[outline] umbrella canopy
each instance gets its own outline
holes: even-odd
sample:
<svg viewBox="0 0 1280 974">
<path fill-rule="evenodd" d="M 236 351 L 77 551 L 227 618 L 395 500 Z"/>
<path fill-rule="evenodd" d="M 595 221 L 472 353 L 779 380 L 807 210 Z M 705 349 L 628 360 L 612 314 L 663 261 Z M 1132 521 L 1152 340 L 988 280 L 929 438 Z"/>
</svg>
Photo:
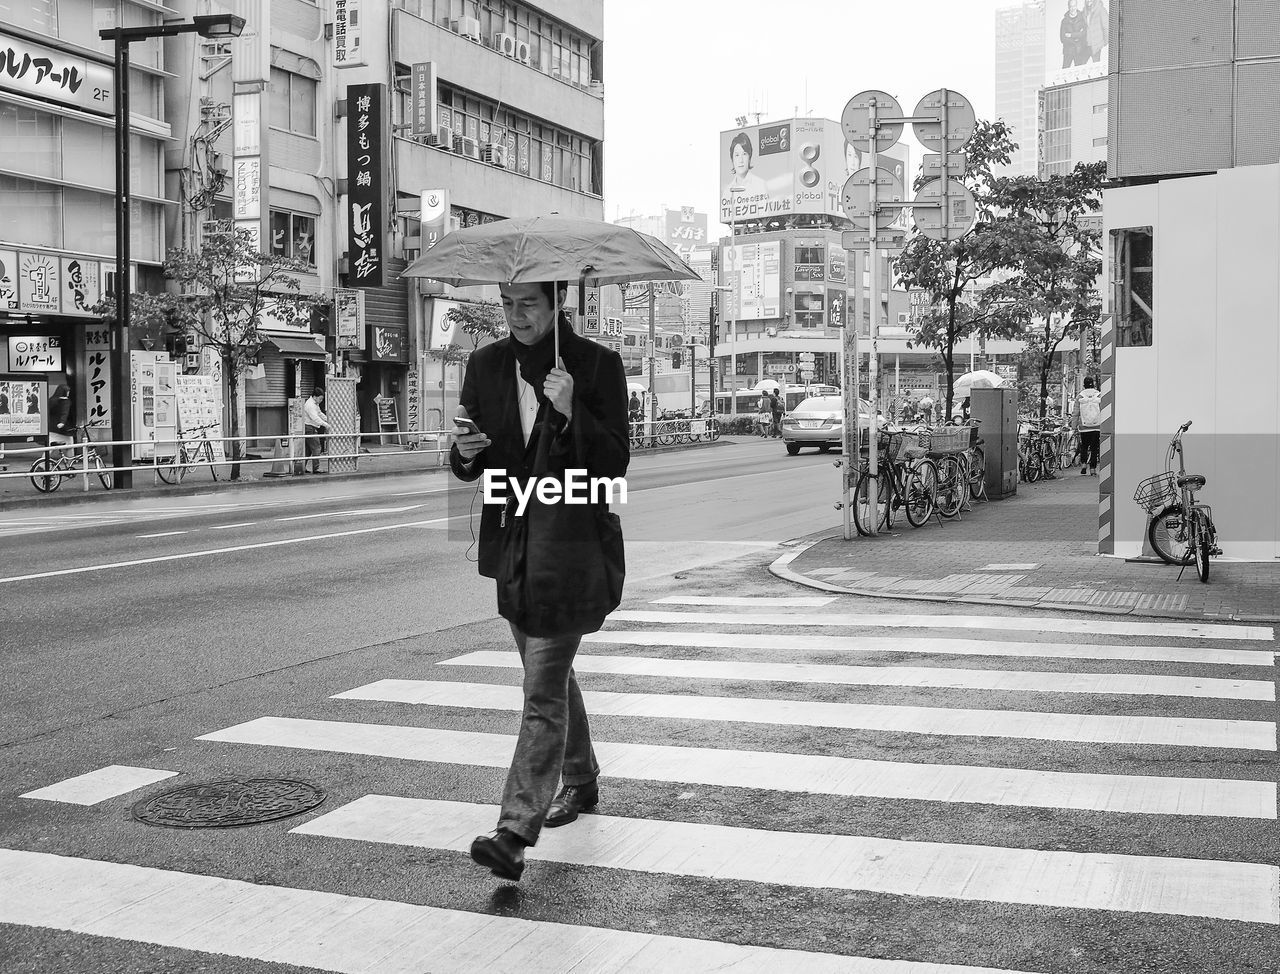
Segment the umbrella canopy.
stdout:
<svg viewBox="0 0 1280 974">
<path fill-rule="evenodd" d="M 699 276 L 661 241 L 631 229 L 598 221 L 560 216 L 538 217 L 501 220 L 453 231 L 406 268 L 402 276 L 431 278 L 456 286 L 566 280 L 594 287 L 644 281 L 699 280 Z"/>
<path fill-rule="evenodd" d="M 1004 377 L 988 370 L 978 370 L 960 376 L 955 380 L 953 388 L 956 395 L 966 394 L 971 388 L 1001 388 L 1005 386 Z"/>
<path fill-rule="evenodd" d="M 642 395 L 646 395 L 648 391 L 647 386 L 636 382 L 627 382 L 627 389 L 628 393 L 635 392 Z"/>
<path fill-rule="evenodd" d="M 753 391 L 758 392 L 776 391 L 780 392 L 781 387 L 778 381 L 773 379 L 762 379 L 753 387 Z"/>
</svg>

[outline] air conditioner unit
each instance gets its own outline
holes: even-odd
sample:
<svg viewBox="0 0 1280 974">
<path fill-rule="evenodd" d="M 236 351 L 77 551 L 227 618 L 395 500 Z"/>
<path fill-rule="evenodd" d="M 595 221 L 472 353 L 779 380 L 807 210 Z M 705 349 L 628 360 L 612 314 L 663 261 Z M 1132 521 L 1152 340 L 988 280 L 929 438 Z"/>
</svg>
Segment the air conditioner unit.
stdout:
<svg viewBox="0 0 1280 974">
<path fill-rule="evenodd" d="M 454 133 L 451 127 L 442 125 L 437 127 L 434 133 L 428 135 L 428 144 L 441 148 L 447 151 L 453 151 L 454 143 Z"/>
<path fill-rule="evenodd" d="M 527 42 L 517 40 L 514 55 L 515 59 L 527 65 L 531 63 L 531 51 L 530 46 Z"/>
<path fill-rule="evenodd" d="M 897 324 L 901 327 L 909 326 L 911 322 L 911 316 L 909 312 L 897 312 Z"/>
<path fill-rule="evenodd" d="M 481 29 L 479 20 L 472 17 L 464 17 L 457 20 L 457 32 L 462 35 L 468 37 L 477 42 L 481 41 Z"/>
<path fill-rule="evenodd" d="M 500 168 L 509 168 L 508 163 L 508 156 L 506 144 L 501 143 L 488 143 L 483 148 L 481 155 L 482 161 Z"/>
<path fill-rule="evenodd" d="M 517 41 L 513 35 L 505 33 L 498 33 L 493 36 L 493 48 L 505 56 L 513 58 L 516 56 Z"/>
<path fill-rule="evenodd" d="M 480 160 L 480 149 L 478 141 L 472 138 L 466 137 L 459 137 L 455 139 L 455 151 L 461 154 L 477 160 Z"/>
</svg>

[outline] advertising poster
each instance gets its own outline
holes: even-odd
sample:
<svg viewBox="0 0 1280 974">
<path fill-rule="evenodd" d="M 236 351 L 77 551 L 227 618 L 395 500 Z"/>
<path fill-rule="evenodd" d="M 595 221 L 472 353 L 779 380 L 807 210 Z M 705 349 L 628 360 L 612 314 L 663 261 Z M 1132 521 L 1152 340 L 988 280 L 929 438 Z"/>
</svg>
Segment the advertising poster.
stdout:
<svg viewBox="0 0 1280 974">
<path fill-rule="evenodd" d="M 19 252 L 19 292 L 20 310 L 26 312 L 46 312 L 57 313 L 60 309 L 60 267 L 58 258 L 45 254 Z"/>
<path fill-rule="evenodd" d="M 724 275 L 730 286 L 735 288 L 730 297 L 735 299 L 736 314 L 730 316 L 738 320 L 755 320 L 780 317 L 781 275 L 781 242 L 775 241 L 724 247 Z"/>
<path fill-rule="evenodd" d="M 87 422 L 91 425 L 109 423 L 111 414 L 112 379 L 110 372 L 110 332 L 105 326 L 86 330 L 87 403 L 86 408 Z"/>
<path fill-rule="evenodd" d="M 96 261 L 63 257 L 61 261 L 61 272 L 62 289 L 61 302 L 63 314 L 91 315 L 93 306 L 101 299 L 100 284 L 100 264 Z"/>
<path fill-rule="evenodd" d="M 10 375 L 0 375 L 0 438 L 24 438 L 32 436 L 42 436 L 47 434 L 47 383 L 42 380 L 33 380 L 26 376 Z"/>
<path fill-rule="evenodd" d="M 17 286 L 18 264 L 17 252 L 10 250 L 0 250 L 0 311 L 18 311 L 19 305 Z"/>
<path fill-rule="evenodd" d="M 363 349 L 365 332 L 365 299 L 364 292 L 357 289 L 337 288 L 335 292 L 336 345 L 337 349 Z"/>
<path fill-rule="evenodd" d="M 61 339 L 55 336 L 10 336 L 7 340 L 9 369 L 14 372 L 33 373 L 62 372 L 63 366 Z"/>
<path fill-rule="evenodd" d="M 347 164 L 350 214 L 348 224 L 349 284 L 359 288 L 384 286 L 385 236 L 383 214 L 383 139 L 385 84 L 347 85 L 346 91 L 349 115 L 347 121 Z"/>
<path fill-rule="evenodd" d="M 215 460 L 222 461 L 226 458 L 222 441 L 222 406 L 220 381 L 212 375 L 179 375 L 174 376 L 177 404 L 178 421 L 185 438 L 200 436 L 202 427 L 211 443 Z"/>
<path fill-rule="evenodd" d="M 1108 67 L 1108 4 L 1102 0 L 1045 0 L 1045 49 L 1046 87 L 1106 76 Z"/>
<path fill-rule="evenodd" d="M 671 250 L 687 262 L 691 260 L 694 248 L 708 244 L 708 219 L 706 213 L 696 213 L 693 207 L 682 207 L 678 210 L 666 210 L 665 215 L 665 242 Z"/>
</svg>

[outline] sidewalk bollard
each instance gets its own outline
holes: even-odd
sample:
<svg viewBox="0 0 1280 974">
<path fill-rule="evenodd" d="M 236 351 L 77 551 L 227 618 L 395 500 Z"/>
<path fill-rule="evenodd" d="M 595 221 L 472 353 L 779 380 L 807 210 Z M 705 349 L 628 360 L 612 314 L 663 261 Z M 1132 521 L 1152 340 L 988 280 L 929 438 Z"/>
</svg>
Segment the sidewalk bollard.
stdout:
<svg viewBox="0 0 1280 974">
<path fill-rule="evenodd" d="M 281 437 L 277 442 L 273 455 L 273 462 L 270 470 L 262 476 L 269 478 L 291 476 L 289 450 L 289 437 Z"/>
</svg>

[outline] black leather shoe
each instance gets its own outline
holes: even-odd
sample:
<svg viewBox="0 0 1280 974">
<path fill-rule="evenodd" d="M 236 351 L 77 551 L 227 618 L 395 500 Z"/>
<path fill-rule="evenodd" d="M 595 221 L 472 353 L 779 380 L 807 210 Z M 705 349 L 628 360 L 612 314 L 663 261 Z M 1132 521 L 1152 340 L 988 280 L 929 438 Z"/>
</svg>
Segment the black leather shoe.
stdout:
<svg viewBox="0 0 1280 974">
<path fill-rule="evenodd" d="M 599 795 L 597 781 L 585 784 L 564 786 L 552 803 L 544 822 L 545 827 L 554 828 L 569 824 L 577 819 L 580 813 L 592 810 L 598 805 Z"/>
<path fill-rule="evenodd" d="M 470 849 L 471 858 L 478 864 L 489 868 L 493 874 L 501 878 L 517 881 L 521 878 L 525 863 L 524 858 L 525 841 L 515 834 L 505 829 L 498 829 L 491 835 L 478 836 L 473 842 Z"/>
</svg>

